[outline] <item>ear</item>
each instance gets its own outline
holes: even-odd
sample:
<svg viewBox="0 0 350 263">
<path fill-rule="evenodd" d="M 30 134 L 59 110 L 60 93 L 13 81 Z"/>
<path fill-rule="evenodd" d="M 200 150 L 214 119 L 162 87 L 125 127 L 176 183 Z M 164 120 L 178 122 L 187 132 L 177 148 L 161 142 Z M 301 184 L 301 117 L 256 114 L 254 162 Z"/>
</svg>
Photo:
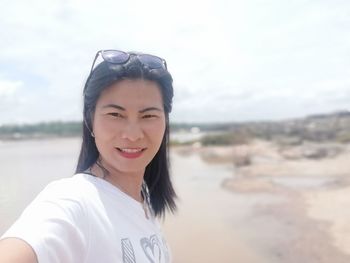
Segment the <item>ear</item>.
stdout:
<svg viewBox="0 0 350 263">
<path fill-rule="evenodd" d="M 90 125 L 91 129 L 91 133 L 92 137 L 95 137 L 95 135 L 93 131 L 94 131 L 93 126 L 94 128 L 94 111 L 90 113 L 90 121 L 91 127 Z"/>
</svg>

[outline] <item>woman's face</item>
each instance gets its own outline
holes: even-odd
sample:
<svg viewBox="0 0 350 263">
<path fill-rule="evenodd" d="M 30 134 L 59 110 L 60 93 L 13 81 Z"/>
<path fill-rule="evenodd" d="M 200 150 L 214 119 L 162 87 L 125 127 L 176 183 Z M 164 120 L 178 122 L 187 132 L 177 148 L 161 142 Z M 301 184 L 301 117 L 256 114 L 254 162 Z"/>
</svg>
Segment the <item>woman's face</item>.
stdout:
<svg viewBox="0 0 350 263">
<path fill-rule="evenodd" d="M 103 163 L 108 170 L 111 168 L 120 172 L 143 172 L 145 168 L 153 158 L 157 152 L 160 146 L 164 135 L 166 124 L 162 98 L 159 85 L 156 82 L 142 79 L 126 79 L 117 82 L 103 91 L 100 96 L 97 102 L 93 120 L 93 129 L 96 145 Z"/>
</svg>

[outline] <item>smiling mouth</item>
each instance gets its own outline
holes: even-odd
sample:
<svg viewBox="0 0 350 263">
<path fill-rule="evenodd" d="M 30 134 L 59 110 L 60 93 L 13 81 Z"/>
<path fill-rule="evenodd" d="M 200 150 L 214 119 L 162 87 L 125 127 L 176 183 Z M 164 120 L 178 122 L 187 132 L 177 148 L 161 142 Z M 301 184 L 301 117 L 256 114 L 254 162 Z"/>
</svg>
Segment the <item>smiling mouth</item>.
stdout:
<svg viewBox="0 0 350 263">
<path fill-rule="evenodd" d="M 120 148 L 116 147 L 116 148 L 121 156 L 128 159 L 132 159 L 139 158 L 147 148 Z"/>
<path fill-rule="evenodd" d="M 119 148 L 117 147 L 115 148 L 121 152 L 128 153 L 138 153 L 143 151 L 147 149 L 145 148 Z"/>
</svg>

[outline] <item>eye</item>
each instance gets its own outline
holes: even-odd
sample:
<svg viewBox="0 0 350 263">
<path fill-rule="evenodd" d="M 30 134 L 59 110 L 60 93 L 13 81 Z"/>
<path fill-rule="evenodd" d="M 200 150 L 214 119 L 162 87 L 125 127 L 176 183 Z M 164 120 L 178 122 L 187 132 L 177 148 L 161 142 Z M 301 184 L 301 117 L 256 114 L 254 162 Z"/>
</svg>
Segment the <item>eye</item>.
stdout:
<svg viewBox="0 0 350 263">
<path fill-rule="evenodd" d="M 159 116 L 156 115 L 149 114 L 145 115 L 141 118 L 147 119 L 151 118 L 155 118 Z"/>
<path fill-rule="evenodd" d="M 121 114 L 116 112 L 111 112 L 113 113 L 109 113 L 107 114 L 116 118 L 123 118 L 123 114 L 122 116 Z"/>
</svg>

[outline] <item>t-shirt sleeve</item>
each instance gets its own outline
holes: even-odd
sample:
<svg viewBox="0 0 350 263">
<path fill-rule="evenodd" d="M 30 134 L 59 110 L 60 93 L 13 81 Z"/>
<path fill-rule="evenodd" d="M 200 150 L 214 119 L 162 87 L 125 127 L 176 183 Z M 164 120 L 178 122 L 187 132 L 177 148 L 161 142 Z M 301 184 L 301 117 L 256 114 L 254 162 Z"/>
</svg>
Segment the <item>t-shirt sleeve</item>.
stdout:
<svg viewBox="0 0 350 263">
<path fill-rule="evenodd" d="M 55 183 L 47 186 L 27 208 L 23 212 L 19 218 L 1 238 L 14 237 L 21 239 L 28 243 L 36 253 L 39 263 L 76 263 L 84 262 L 84 254 L 86 256 L 88 228 L 87 219 L 84 213 L 84 206 L 77 197 L 76 193 L 72 195 L 69 194 L 69 189 L 65 189 L 64 185 Z"/>
</svg>

